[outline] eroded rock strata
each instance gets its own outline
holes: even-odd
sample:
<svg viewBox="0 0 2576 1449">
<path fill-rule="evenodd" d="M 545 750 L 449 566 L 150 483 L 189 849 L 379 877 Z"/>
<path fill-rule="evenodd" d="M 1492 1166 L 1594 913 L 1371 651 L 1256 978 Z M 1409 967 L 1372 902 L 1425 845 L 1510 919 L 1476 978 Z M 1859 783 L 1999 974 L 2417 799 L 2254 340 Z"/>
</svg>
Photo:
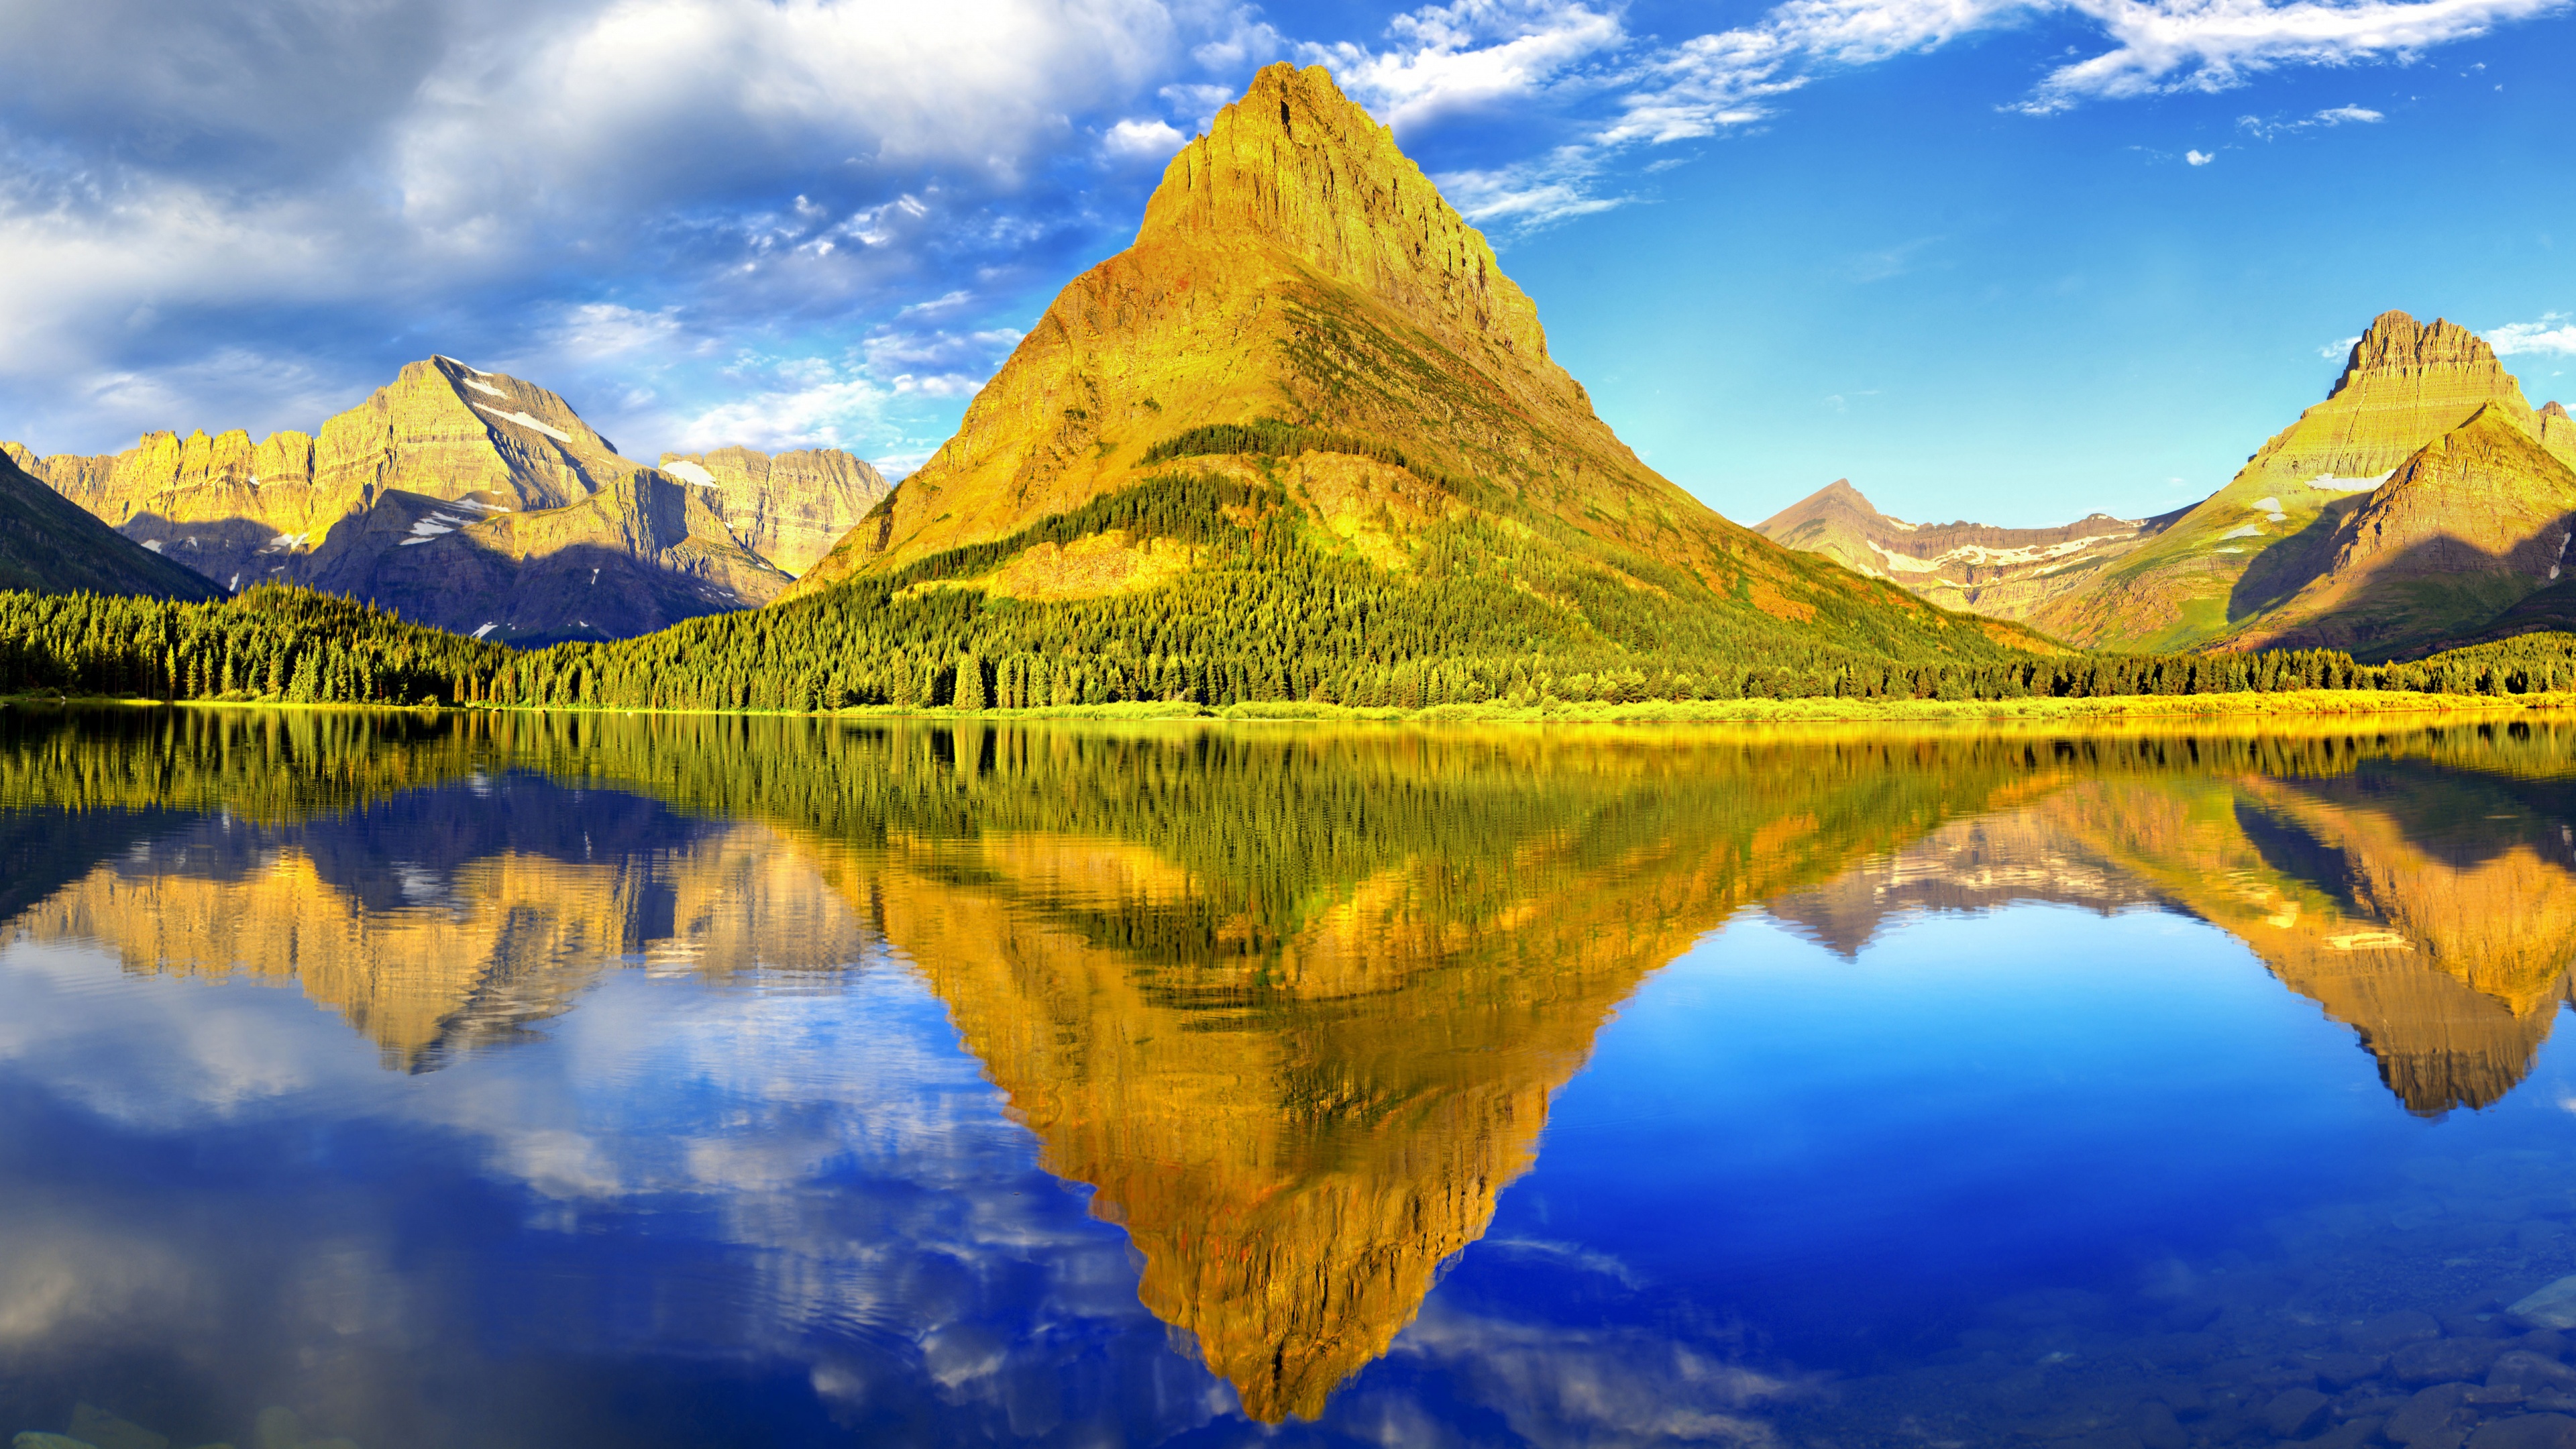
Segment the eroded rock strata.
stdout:
<svg viewBox="0 0 2576 1449">
<path fill-rule="evenodd" d="M 2048 528 L 2006 528 L 1969 522 L 1911 523 L 1880 512 L 1847 480 L 1838 480 L 1756 526 L 1756 531 L 1785 546 L 1826 556 L 1862 574 L 1885 578 L 1943 606 L 2026 621 L 2051 600 L 2087 585 L 2110 560 L 2124 555 L 2180 517 L 2180 512 L 2143 519 L 2121 519 L 2097 512 L 2068 525 Z"/>
<path fill-rule="evenodd" d="M 752 551 L 790 575 L 802 575 L 892 490 L 880 473 L 867 462 L 839 449 L 800 450 L 770 455 L 743 446 L 696 454 L 663 453 L 659 464 L 663 472 L 709 490 L 708 504 Z"/>
<path fill-rule="evenodd" d="M 2329 396 L 2263 445 L 2230 483 L 2101 573 L 2097 581 L 2048 602 L 2031 619 L 2041 629 L 2072 643 L 2129 648 L 2187 648 L 2217 642 L 2283 604 L 2333 563 L 2342 525 L 2419 452 L 2484 411 L 2528 435 L 2561 463 L 2576 462 L 2576 432 L 2555 405 L 2535 411 L 2485 340 L 2446 320 L 2423 323 L 2393 310 L 2377 318 L 2354 345 Z"/>
</svg>

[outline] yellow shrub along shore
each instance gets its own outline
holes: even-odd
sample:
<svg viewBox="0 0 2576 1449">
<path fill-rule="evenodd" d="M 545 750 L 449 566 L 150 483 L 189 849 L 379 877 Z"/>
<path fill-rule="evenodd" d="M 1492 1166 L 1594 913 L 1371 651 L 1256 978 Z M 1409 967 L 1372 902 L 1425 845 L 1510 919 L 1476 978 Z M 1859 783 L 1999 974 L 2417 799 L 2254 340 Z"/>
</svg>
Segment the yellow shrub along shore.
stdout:
<svg viewBox="0 0 2576 1449">
<path fill-rule="evenodd" d="M 1656 724 L 1956 722 L 2033 721 L 2358 719 L 2380 715 L 2418 721 L 2439 717 L 2495 718 L 2547 713 L 2576 714 L 2576 692 L 2478 695 L 2368 690 L 2304 690 L 2260 694 L 2148 695 L 1979 701 L 1807 699 L 1769 700 L 1445 704 L 1418 709 L 1366 708 L 1305 701 L 1242 703 L 1215 708 L 1184 702 L 1150 701 L 1017 709 L 962 710 L 949 707 L 861 706 L 832 711 L 637 709 L 614 706 L 444 706 L 447 711 L 627 715 L 743 715 L 861 720 L 1000 721 L 1066 720 L 1277 724 L 1307 722 L 1430 724 Z M 0 707 L 80 704 L 222 709 L 434 712 L 443 707 L 283 702 L 272 700 L 185 700 L 36 693 L 0 696 Z"/>
</svg>

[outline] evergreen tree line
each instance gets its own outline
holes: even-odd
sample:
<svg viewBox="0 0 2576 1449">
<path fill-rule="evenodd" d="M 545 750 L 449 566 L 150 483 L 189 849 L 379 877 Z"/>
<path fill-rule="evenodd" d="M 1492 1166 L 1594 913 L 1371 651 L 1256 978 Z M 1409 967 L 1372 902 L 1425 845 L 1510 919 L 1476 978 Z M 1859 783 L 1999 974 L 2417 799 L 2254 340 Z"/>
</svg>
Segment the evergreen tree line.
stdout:
<svg viewBox="0 0 2576 1449">
<path fill-rule="evenodd" d="M 1361 456 L 1410 470 L 1413 462 L 1392 445 L 1352 434 L 1266 419 L 1246 424 L 1217 424 L 1190 429 L 1150 446 L 1140 460 L 1146 465 L 1198 456 L 1247 456 L 1289 457 L 1314 450 Z"/>
<path fill-rule="evenodd" d="M 643 638 L 519 652 L 410 623 L 367 605 L 270 585 L 212 605 L 102 596 L 0 593 L 0 692 L 309 702 L 815 711 L 862 705 L 1021 709 L 1153 700 L 1206 704 L 1309 700 L 1364 707 L 1819 698 L 1972 700 L 2361 689 L 2496 695 L 2576 689 L 2576 635 L 2536 634 L 2405 663 L 2365 665 L 2336 650 L 2194 655 L 2029 654 L 1997 646 L 1972 623 L 1941 616 L 1912 636 L 1884 610 L 1858 608 L 1791 626 L 1738 599 L 1689 604 L 1691 581 L 1647 562 L 1622 561 L 1627 577 L 1476 518 L 1432 525 L 1405 569 L 1389 570 L 1355 556 L 1263 482 L 1169 475 L 1039 522 L 1009 539 L 962 548 L 772 608 L 698 618 Z M 1037 544 L 1071 544 L 1112 529 L 1189 548 L 1194 566 L 1153 590 L 1044 602 L 992 596 L 974 582 Z"/>
<path fill-rule="evenodd" d="M 234 699 L 308 703 L 431 704 L 459 699 L 503 665 L 511 650 L 412 622 L 369 605 L 286 586 L 260 585 L 224 602 L 190 603 L 97 594 L 0 593 L 0 692 L 180 699 Z"/>
</svg>

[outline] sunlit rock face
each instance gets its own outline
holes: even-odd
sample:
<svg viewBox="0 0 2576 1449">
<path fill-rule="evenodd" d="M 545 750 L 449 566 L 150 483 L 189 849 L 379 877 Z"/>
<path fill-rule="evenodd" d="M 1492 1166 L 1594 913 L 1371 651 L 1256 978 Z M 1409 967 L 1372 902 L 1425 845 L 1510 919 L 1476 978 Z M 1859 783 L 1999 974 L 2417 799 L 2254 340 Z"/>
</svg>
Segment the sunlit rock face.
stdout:
<svg viewBox="0 0 2576 1449">
<path fill-rule="evenodd" d="M 892 491 L 880 472 L 864 460 L 837 449 L 799 450 L 770 455 L 745 447 L 731 447 L 700 454 L 663 453 L 661 470 L 707 490 L 707 503 L 754 553 L 788 574 L 803 574 Z"/>
<path fill-rule="evenodd" d="M 0 590 L 58 593 L 82 592 L 199 601 L 217 598 L 220 592 L 201 576 L 120 535 L 91 514 L 57 494 L 12 456 L 0 456 Z"/>
<path fill-rule="evenodd" d="M 2321 550 L 2322 565 L 2284 601 L 2241 627 L 2232 642 L 2253 648 L 2328 647 L 2374 656 L 2427 648 L 2474 633 L 2500 613 L 2562 578 L 2576 525 L 2576 472 L 2492 402 L 2463 424 L 2414 452 L 2337 525 Z"/>
<path fill-rule="evenodd" d="M 316 435 L 282 431 L 255 445 L 244 432 L 148 435 L 134 448 L 110 457 L 39 457 L 12 443 L 9 456 L 122 533 L 234 592 L 264 581 L 302 584 L 377 602 L 417 621 L 523 644 L 636 635 L 694 615 L 757 606 L 784 590 L 791 577 L 751 549 L 693 487 L 621 456 L 556 394 L 517 379 L 436 357 L 406 365 L 392 383 L 324 423 Z"/>
<path fill-rule="evenodd" d="M 2127 647 L 2191 647 L 2216 640 L 2296 592 L 2331 558 L 2337 526 L 2414 455 L 2486 410 L 2528 435 L 2561 463 L 2576 464 L 2576 435 L 2554 403 L 2536 412 L 2488 344 L 2460 326 L 2438 319 L 2428 325 L 2395 310 L 2381 314 L 2357 341 L 2329 397 L 2263 445 L 2229 484 L 2075 591 L 2051 601 L 2032 618 L 2042 629 L 2075 643 Z"/>
</svg>

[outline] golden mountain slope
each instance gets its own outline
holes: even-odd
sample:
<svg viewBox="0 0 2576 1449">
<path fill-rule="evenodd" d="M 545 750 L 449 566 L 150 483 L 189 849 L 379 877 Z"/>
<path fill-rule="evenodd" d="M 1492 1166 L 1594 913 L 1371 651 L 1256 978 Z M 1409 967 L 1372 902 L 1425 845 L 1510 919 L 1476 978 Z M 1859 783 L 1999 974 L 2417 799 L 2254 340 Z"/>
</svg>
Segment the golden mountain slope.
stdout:
<svg viewBox="0 0 2576 1449">
<path fill-rule="evenodd" d="M 1895 589 L 1778 548 L 1724 519 L 1641 463 L 1594 413 L 1586 391 L 1551 358 L 1532 302 L 1502 271 L 1488 243 L 1320 66 L 1301 71 L 1274 64 L 1170 162 L 1133 245 L 1069 284 L 969 408 L 956 436 L 796 585 L 807 594 L 865 573 L 885 574 L 949 550 L 1007 539 L 1039 521 L 1171 472 L 1275 478 L 1305 536 L 1402 574 L 1443 527 L 1484 526 L 1572 571 L 1679 606 L 1856 644 L 1839 617 L 1917 643 L 1949 637 L 2037 642 L 2011 626 L 1956 620 Z M 1045 597 L 1078 562 L 1081 594 L 1154 586 L 1195 560 L 1151 557 L 1125 531 L 1108 531 L 1064 549 L 1042 543 L 972 585 L 990 593 Z M 1201 429 L 1267 423 L 1306 431 L 1262 449 L 1277 458 L 1214 457 Z"/>
<path fill-rule="evenodd" d="M 2047 603 L 2031 619 L 2040 628 L 2080 645 L 2145 649 L 2190 648 L 2216 641 L 2235 625 L 2288 598 L 2323 566 L 2338 526 L 2367 494 L 2418 451 L 2489 406 L 2569 462 L 2576 462 L 2576 430 L 2566 426 L 2564 411 L 2535 413 L 2487 343 L 2447 320 L 2423 324 L 2393 310 L 2378 317 L 2353 347 L 2331 395 L 2265 444 L 2229 484 L 2107 569 L 2090 586 Z"/>
<path fill-rule="evenodd" d="M 2494 403 L 2489 403 L 2461 426 L 2420 449 L 2334 526 L 2329 561 L 2283 602 L 2239 626 L 2227 641 L 2236 647 L 2331 647 L 2373 658 L 2423 648 L 2471 631 L 2560 576 L 2576 526 L 2576 473 Z"/>
</svg>

